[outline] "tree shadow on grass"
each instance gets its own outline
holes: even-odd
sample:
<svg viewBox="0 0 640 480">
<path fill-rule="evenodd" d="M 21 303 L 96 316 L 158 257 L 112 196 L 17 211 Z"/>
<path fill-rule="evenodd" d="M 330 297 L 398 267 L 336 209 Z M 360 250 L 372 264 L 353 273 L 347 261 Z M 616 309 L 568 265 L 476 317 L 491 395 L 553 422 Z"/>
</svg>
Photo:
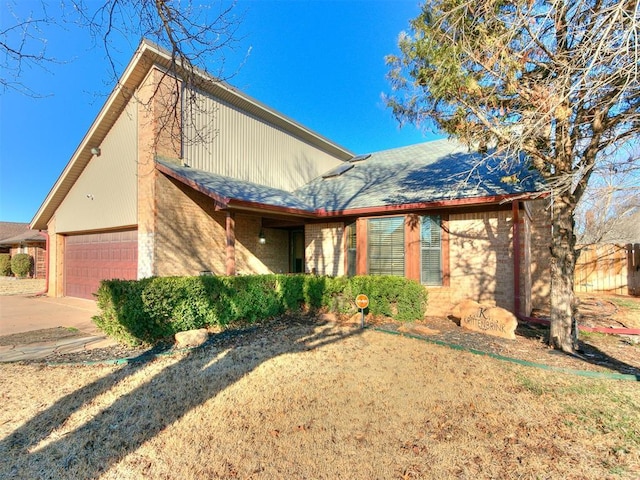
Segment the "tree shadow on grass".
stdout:
<svg viewBox="0 0 640 480">
<path fill-rule="evenodd" d="M 640 381 L 640 368 L 615 358 L 601 349 L 587 338 L 581 338 L 578 343 L 579 347 L 578 353 L 573 357 L 590 364 L 602 366 L 622 374 L 633 375 Z M 546 344 L 548 343 L 549 327 L 545 325 L 519 323 L 515 334 L 530 339 L 536 340 Z M 567 355 L 566 353 L 558 352 L 558 354 Z"/>
<path fill-rule="evenodd" d="M 255 328 L 214 338 L 203 347 L 189 352 L 182 358 L 121 396 L 74 430 L 59 436 L 56 430 L 64 426 L 71 416 L 92 403 L 99 396 L 108 392 L 129 377 L 145 368 L 149 364 L 135 362 L 65 396 L 43 412 L 38 414 L 0 442 L 0 478 L 96 478 L 163 430 L 175 423 L 192 410 L 218 395 L 262 364 L 281 355 L 310 351 L 361 333 L 357 329 L 342 330 L 312 319 L 289 321 L 275 322 L 264 328 Z"/>
</svg>

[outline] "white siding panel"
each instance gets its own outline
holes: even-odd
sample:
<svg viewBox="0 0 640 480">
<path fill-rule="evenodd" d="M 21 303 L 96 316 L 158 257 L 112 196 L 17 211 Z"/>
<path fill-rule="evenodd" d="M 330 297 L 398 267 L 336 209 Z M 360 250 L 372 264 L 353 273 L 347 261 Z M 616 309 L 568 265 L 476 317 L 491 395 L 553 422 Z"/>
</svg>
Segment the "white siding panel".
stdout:
<svg viewBox="0 0 640 480">
<path fill-rule="evenodd" d="M 58 233 L 106 229 L 136 225 L 137 221 L 137 129 L 137 107 L 131 100 L 101 144 L 95 146 L 101 148 L 101 155 L 92 158 L 61 204 L 56 213 L 56 224 Z"/>
<path fill-rule="evenodd" d="M 337 158 L 277 127 L 210 96 L 198 94 L 191 109 L 185 107 L 185 128 L 184 159 L 191 167 L 218 174 L 249 181 L 289 191 L 294 190 L 341 163 Z"/>
</svg>

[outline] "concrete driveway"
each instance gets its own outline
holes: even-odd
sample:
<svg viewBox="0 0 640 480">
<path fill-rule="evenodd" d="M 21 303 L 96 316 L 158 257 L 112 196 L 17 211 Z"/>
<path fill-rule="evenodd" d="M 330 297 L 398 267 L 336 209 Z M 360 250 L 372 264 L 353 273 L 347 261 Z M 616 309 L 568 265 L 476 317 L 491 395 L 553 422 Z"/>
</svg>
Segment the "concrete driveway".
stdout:
<svg viewBox="0 0 640 480">
<path fill-rule="evenodd" d="M 54 353 L 69 353 L 110 346 L 116 343 L 103 335 L 93 323 L 91 319 L 98 311 L 95 301 L 72 298 L 61 298 L 39 297 L 31 295 L 0 295 L 0 336 L 16 334 L 38 330 L 60 327 L 75 328 L 79 330 L 78 334 L 73 337 L 50 341 L 44 340 L 40 342 L 32 338 L 26 344 L 18 339 L 0 345 L 0 363 L 39 359 L 43 359 Z"/>
<path fill-rule="evenodd" d="M 61 298 L 39 297 L 24 295 L 8 295 L 0 297 L 0 335 L 7 335 L 35 330 L 59 327 L 73 327 L 84 333 L 92 335 L 102 335 L 90 319 L 99 312 L 95 301 L 68 297 Z"/>
</svg>

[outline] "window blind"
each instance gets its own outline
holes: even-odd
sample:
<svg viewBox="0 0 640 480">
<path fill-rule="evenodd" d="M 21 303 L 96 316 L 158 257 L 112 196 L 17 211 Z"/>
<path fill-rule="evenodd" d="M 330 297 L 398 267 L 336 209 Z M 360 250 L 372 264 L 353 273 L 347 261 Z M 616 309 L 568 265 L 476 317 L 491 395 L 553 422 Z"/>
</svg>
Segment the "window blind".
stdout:
<svg viewBox="0 0 640 480">
<path fill-rule="evenodd" d="M 428 285 L 442 285 L 441 240 L 440 216 L 423 216 L 421 219 L 421 283 Z"/>
<path fill-rule="evenodd" d="M 368 221 L 368 249 L 369 275 L 391 275 L 404 276 L 405 270 L 404 247 L 404 217 L 391 217 L 389 218 L 372 219 Z"/>
</svg>

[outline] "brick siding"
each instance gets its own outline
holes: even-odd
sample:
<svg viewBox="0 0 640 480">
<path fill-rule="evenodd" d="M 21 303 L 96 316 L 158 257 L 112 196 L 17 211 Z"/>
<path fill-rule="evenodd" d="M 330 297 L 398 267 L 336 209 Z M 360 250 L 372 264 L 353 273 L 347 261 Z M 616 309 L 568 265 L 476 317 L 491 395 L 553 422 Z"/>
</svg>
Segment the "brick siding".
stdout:
<svg viewBox="0 0 640 480">
<path fill-rule="evenodd" d="M 314 273 L 319 275 L 340 276 L 345 274 L 345 259 L 344 226 L 343 222 L 327 223 L 309 224 L 305 226 L 305 268 L 307 273 Z"/>
<path fill-rule="evenodd" d="M 538 200 L 527 203 L 532 215 L 531 228 L 531 242 L 530 246 L 531 252 L 531 262 L 530 266 L 531 278 L 531 308 L 548 309 L 550 305 L 551 263 L 551 254 L 550 250 L 551 240 L 551 221 L 549 207 L 549 200 Z"/>
<path fill-rule="evenodd" d="M 513 290 L 512 227 L 512 211 L 497 211 L 478 213 L 451 214 L 449 223 L 450 239 L 451 302 L 456 303 L 467 297 L 479 302 L 499 306 L 512 311 L 514 304 Z"/>
<path fill-rule="evenodd" d="M 215 211 L 215 205 L 212 199 L 172 179 L 159 175 L 157 181 L 157 201 L 158 213 L 156 221 L 155 242 L 156 271 L 158 276 L 179 275 L 197 275 L 205 271 L 218 275 L 226 275 L 226 212 Z M 235 252 L 236 274 L 245 274 L 285 273 L 289 271 L 288 244 L 289 239 L 287 230 L 263 229 L 266 239 L 266 244 L 260 244 L 258 238 L 261 228 L 261 217 L 236 213 L 235 218 Z"/>
</svg>

